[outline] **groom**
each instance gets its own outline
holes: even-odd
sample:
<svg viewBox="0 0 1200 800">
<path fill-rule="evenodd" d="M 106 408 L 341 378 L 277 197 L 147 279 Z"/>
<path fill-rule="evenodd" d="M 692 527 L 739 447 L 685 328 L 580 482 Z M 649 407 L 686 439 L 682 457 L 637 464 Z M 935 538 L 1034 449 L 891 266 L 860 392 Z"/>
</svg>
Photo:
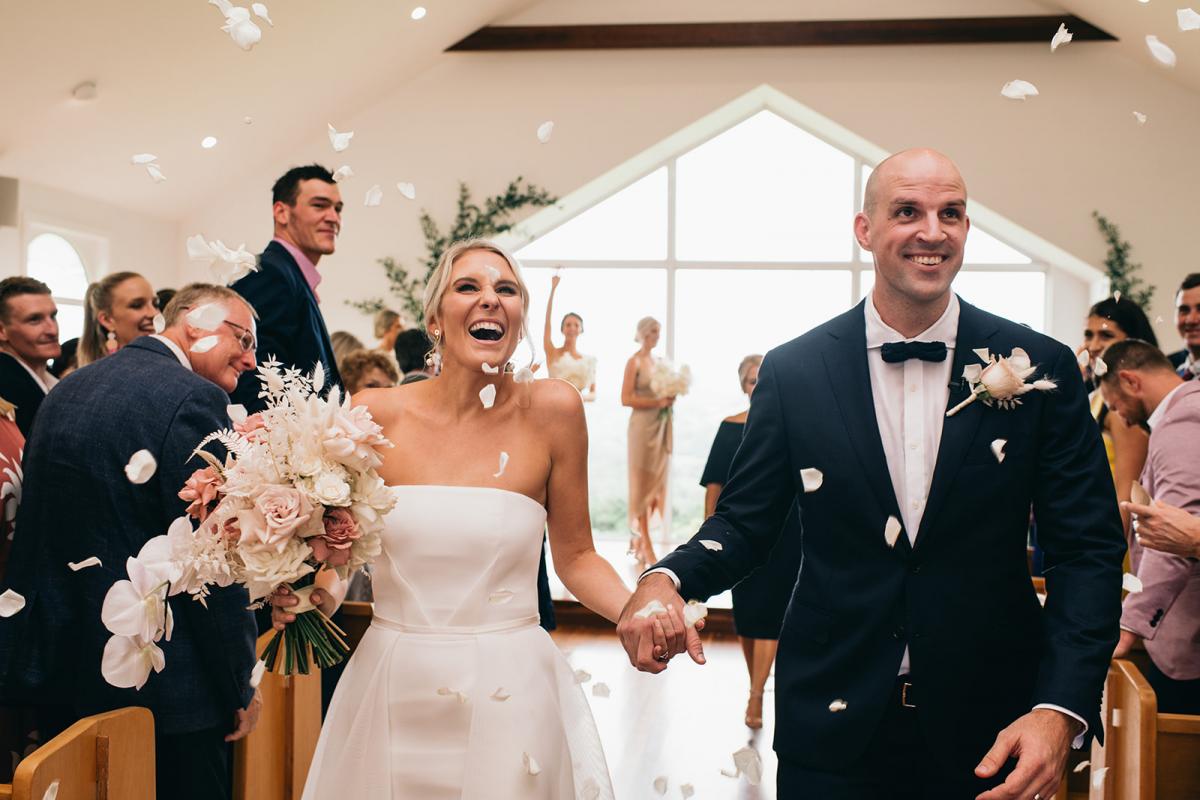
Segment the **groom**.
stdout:
<svg viewBox="0 0 1200 800">
<path fill-rule="evenodd" d="M 707 598 L 736 584 L 769 556 L 791 504 L 798 500 L 803 522 L 803 562 L 780 637 L 776 671 L 780 799 L 949 798 L 1047 800 L 1060 781 L 1069 747 L 1100 731 L 1100 694 L 1118 631 L 1124 541 L 1110 474 L 1071 351 L 1051 339 L 958 300 L 949 287 L 961 265 L 968 226 L 965 182 L 950 159 L 930 150 L 909 150 L 888 158 L 873 172 L 853 228 L 860 246 L 873 254 L 876 278 L 872 295 L 857 307 L 766 355 L 747 429 L 715 513 L 694 538 L 644 574 L 617 627 L 633 665 L 654 673 L 685 648 L 702 664 L 704 658 L 694 631 L 681 629 L 676 615 L 635 616 L 653 600 L 678 609 L 683 598 Z M 951 417 L 946 412 L 968 396 L 963 367 L 983 364 L 980 354 L 1008 355 L 1021 347 L 1056 390 L 1027 392 L 1015 408 L 975 401 Z M 1025 560 L 1031 506 L 1046 555 L 1047 603 L 1039 606 Z"/>
</svg>

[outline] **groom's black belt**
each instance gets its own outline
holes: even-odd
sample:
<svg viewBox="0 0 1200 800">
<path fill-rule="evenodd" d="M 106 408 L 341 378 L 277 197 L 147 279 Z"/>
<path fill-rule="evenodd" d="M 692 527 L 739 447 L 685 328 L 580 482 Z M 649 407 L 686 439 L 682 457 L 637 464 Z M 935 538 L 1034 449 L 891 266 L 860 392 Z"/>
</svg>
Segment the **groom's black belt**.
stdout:
<svg viewBox="0 0 1200 800">
<path fill-rule="evenodd" d="M 911 674 L 905 674 L 897 677 L 893 690 L 891 703 L 909 709 L 917 709 L 920 696 L 920 691 Z"/>
</svg>

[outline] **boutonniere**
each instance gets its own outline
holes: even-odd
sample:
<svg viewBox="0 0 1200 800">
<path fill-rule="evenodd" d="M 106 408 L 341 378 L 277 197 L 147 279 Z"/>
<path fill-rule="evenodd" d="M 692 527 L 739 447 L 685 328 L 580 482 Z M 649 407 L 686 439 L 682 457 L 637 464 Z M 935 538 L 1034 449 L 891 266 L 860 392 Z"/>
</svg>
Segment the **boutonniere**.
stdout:
<svg viewBox="0 0 1200 800">
<path fill-rule="evenodd" d="M 976 400 L 981 400 L 988 405 L 998 405 L 1002 408 L 1010 409 L 1020 404 L 1020 396 L 1032 390 L 1047 391 L 1057 388 L 1053 380 L 1045 378 L 1028 383 L 1026 379 L 1039 369 L 1031 363 L 1028 355 L 1022 348 L 1014 348 L 1008 357 L 991 355 L 987 349 L 973 350 L 986 364 L 972 364 L 965 366 L 963 376 L 970 390 L 967 398 L 947 412 L 946 416 L 950 417 Z"/>
</svg>

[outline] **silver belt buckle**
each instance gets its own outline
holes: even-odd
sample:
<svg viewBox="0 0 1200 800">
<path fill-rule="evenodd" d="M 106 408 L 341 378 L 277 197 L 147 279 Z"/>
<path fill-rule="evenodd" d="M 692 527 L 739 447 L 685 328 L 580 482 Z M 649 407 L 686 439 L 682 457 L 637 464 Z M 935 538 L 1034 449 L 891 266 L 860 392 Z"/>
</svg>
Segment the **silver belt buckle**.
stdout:
<svg viewBox="0 0 1200 800">
<path fill-rule="evenodd" d="M 917 707 L 914 703 L 910 703 L 908 699 L 908 694 L 913 685 L 909 682 L 903 682 L 901 689 L 901 703 L 902 707 L 915 709 Z"/>
</svg>

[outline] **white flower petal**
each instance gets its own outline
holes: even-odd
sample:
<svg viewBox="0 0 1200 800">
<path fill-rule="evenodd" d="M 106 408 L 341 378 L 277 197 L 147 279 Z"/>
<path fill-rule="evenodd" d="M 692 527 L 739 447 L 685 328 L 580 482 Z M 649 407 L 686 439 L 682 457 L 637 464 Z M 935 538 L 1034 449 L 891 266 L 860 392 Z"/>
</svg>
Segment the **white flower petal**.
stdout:
<svg viewBox="0 0 1200 800">
<path fill-rule="evenodd" d="M 1177 23 L 1180 31 L 1187 31 L 1200 29 L 1200 14 L 1190 8 L 1177 9 Z"/>
<path fill-rule="evenodd" d="M 1049 391 L 1057 388 L 1057 385 L 1055 381 L 1050 379 L 1039 379 L 1030 384 L 1032 389 L 1040 391 Z"/>
<path fill-rule="evenodd" d="M 535 758 L 526 752 L 523 752 L 522 757 L 524 767 L 528 774 L 532 776 L 536 776 L 540 774 L 542 770 Z"/>
<path fill-rule="evenodd" d="M 681 797 L 685 800 L 694 796 L 695 792 L 693 785 L 689 783 L 680 784 L 680 789 Z"/>
<path fill-rule="evenodd" d="M 498 687 L 490 696 L 490 699 L 499 702 L 507 701 L 512 695 L 502 687 Z"/>
<path fill-rule="evenodd" d="M 202 354 L 208 352 L 219 343 L 219 337 L 212 335 L 201 338 L 191 346 L 190 351 L 195 353 Z"/>
<path fill-rule="evenodd" d="M 368 207 L 376 207 L 381 204 L 383 193 L 381 186 L 377 184 L 371 187 L 366 193 L 364 201 L 364 205 Z"/>
<path fill-rule="evenodd" d="M 1085 349 L 1077 353 L 1077 363 L 1081 368 L 1089 366 L 1090 361 L 1090 353 Z"/>
<path fill-rule="evenodd" d="M 1027 81 L 1018 79 L 1007 82 L 1002 88 L 1001 93 L 1004 97 L 1015 100 L 1024 100 L 1029 96 L 1035 96 L 1039 93 L 1036 87 L 1031 83 Z"/>
<path fill-rule="evenodd" d="M 214 303 L 204 303 L 188 312 L 186 319 L 189 325 L 203 330 L 212 331 L 218 330 L 229 314 L 222 305 Z"/>
<path fill-rule="evenodd" d="M 734 763 L 740 774 L 745 775 L 750 785 L 757 785 L 761 782 L 763 767 L 761 757 L 755 749 L 748 746 L 740 749 L 733 754 Z"/>
<path fill-rule="evenodd" d="M 249 684 L 251 688 L 257 689 L 260 685 L 266 671 L 266 665 L 264 661 L 258 660 L 254 666 L 250 675 Z"/>
<path fill-rule="evenodd" d="M 485 409 L 490 409 L 494 406 L 497 390 L 495 384 L 487 384 L 479 393 L 480 400 Z"/>
<path fill-rule="evenodd" d="M 1065 24 L 1061 24 L 1052 39 L 1050 46 L 1053 53 L 1058 47 L 1073 40 L 1073 34 L 1066 28 Z"/>
<path fill-rule="evenodd" d="M 1086 760 L 1081 762 L 1073 769 L 1073 773 L 1076 774 L 1082 773 L 1085 770 L 1090 766 L 1090 761 Z"/>
<path fill-rule="evenodd" d="M 103 566 L 100 557 L 92 556 L 77 562 L 68 562 L 68 566 L 71 570 L 76 572 L 94 566 Z"/>
<path fill-rule="evenodd" d="M 1120 291 L 1116 289 L 1113 293 L 1113 299 L 1118 302 L 1120 301 L 1122 295 Z"/>
<path fill-rule="evenodd" d="M 60 784 L 60 780 L 56 779 L 50 783 L 43 795 L 42 800 L 57 800 Z"/>
<path fill-rule="evenodd" d="M 499 374 L 499 366 L 493 366 L 487 362 L 483 362 L 481 366 L 482 372 L 485 374 Z"/>
<path fill-rule="evenodd" d="M 694 627 L 699 620 L 706 618 L 708 610 L 706 605 L 696 600 L 688 601 L 683 610 L 683 616 L 684 624 L 688 627 Z"/>
<path fill-rule="evenodd" d="M 668 778 L 665 776 L 657 776 L 654 780 L 652 785 L 656 793 L 660 795 L 665 795 L 668 788 Z"/>
<path fill-rule="evenodd" d="M 1122 579 L 1122 588 L 1130 594 L 1143 592 L 1143 583 L 1139 577 L 1131 573 L 1124 573 Z"/>
<path fill-rule="evenodd" d="M 723 550 L 723 544 L 713 540 L 703 539 L 698 542 L 707 549 L 712 551 L 719 552 Z"/>
<path fill-rule="evenodd" d="M 25 605 L 25 598 L 14 590 L 9 589 L 0 595 L 0 618 L 7 618 L 11 617 L 20 611 Z"/>
<path fill-rule="evenodd" d="M 157 313 L 153 319 L 154 330 L 156 334 L 160 334 L 165 330 L 166 326 L 165 318 L 162 313 Z"/>
<path fill-rule="evenodd" d="M 574 680 L 576 684 L 583 684 L 592 680 L 592 675 L 584 669 L 578 669 L 574 671 Z"/>
<path fill-rule="evenodd" d="M 260 18 L 266 20 L 273 28 L 273 21 L 270 19 L 268 9 L 266 5 L 262 3 L 253 3 L 251 6 L 253 13 Z"/>
<path fill-rule="evenodd" d="M 335 170 L 332 175 L 335 182 L 339 182 L 346 178 L 352 177 L 354 173 L 351 167 L 347 165 L 342 165 Z"/>
<path fill-rule="evenodd" d="M 610 687 L 605 683 L 601 682 L 597 682 L 593 684 L 592 692 L 593 696 L 600 698 L 609 698 L 611 694 Z"/>
<path fill-rule="evenodd" d="M 845 700 L 839 698 L 830 702 L 828 708 L 831 713 L 838 713 L 845 710 L 848 706 Z"/>
<path fill-rule="evenodd" d="M 1132 113 L 1135 120 L 1139 126 L 1144 125 L 1147 121 L 1147 115 L 1144 114 L 1135 110 Z"/>
<path fill-rule="evenodd" d="M 493 474 L 493 478 L 500 478 L 504 473 L 509 461 L 509 456 L 507 452 L 501 451 L 499 458 L 499 468 L 497 472 Z"/>
<path fill-rule="evenodd" d="M 1091 777 L 1091 784 L 1094 789 L 1103 789 L 1106 775 L 1109 769 L 1108 767 L 1102 767 L 1093 771 Z"/>
<path fill-rule="evenodd" d="M 241 404 L 232 404 L 227 406 L 226 410 L 229 418 L 233 423 L 238 424 L 243 423 L 248 417 L 247 409 Z"/>
<path fill-rule="evenodd" d="M 160 168 L 155 164 L 147 164 L 146 169 L 149 176 L 153 179 L 155 183 L 160 183 L 165 181 L 166 179 Z"/>
<path fill-rule="evenodd" d="M 653 600 L 634 614 L 635 618 L 646 618 L 652 615 L 657 614 L 668 613 L 666 608 L 659 600 Z"/>
<path fill-rule="evenodd" d="M 157 463 L 152 454 L 147 450 L 143 449 L 136 452 L 131 456 L 124 470 L 129 482 L 136 484 L 144 484 L 156 473 Z"/>
<path fill-rule="evenodd" d="M 501 278 L 501 272 L 495 267 L 489 264 L 490 265 L 484 265 L 483 270 L 488 279 L 494 284 L 498 282 Z"/>
<path fill-rule="evenodd" d="M 233 7 L 226 15 L 226 24 L 220 29 L 229 34 L 234 43 L 242 49 L 248 51 L 261 40 L 262 31 L 250 18 L 249 10 L 241 7 Z"/>
<path fill-rule="evenodd" d="M 148 679 L 151 669 L 161 670 L 160 664 L 164 664 L 162 651 L 153 643 L 146 643 L 135 637 L 115 635 L 108 640 L 104 649 L 102 659 L 102 675 L 109 684 L 119 688 L 131 688 L 140 689 Z"/>
<path fill-rule="evenodd" d="M 811 493 L 820 489 L 823 483 L 823 474 L 821 470 L 811 467 L 802 469 L 800 473 L 805 494 L 806 493 Z"/>
<path fill-rule="evenodd" d="M 1107 364 L 1103 358 L 1098 358 L 1093 362 L 1092 369 L 1093 375 L 1097 377 L 1102 377 L 1107 373 L 1108 369 Z"/>
<path fill-rule="evenodd" d="M 327 123 L 329 139 L 332 147 L 335 152 L 341 152 L 347 149 L 354 134 L 354 131 L 346 132 L 338 132 L 332 125 Z"/>
<path fill-rule="evenodd" d="M 453 697 L 461 704 L 466 704 L 468 701 L 468 696 L 463 692 L 446 687 L 437 688 L 437 694 L 441 696 Z"/>
<path fill-rule="evenodd" d="M 1145 40 L 1148 48 L 1153 58 L 1161 64 L 1172 69 L 1176 63 L 1176 54 L 1169 46 L 1159 40 L 1157 36 L 1151 35 L 1146 35 Z"/>
<path fill-rule="evenodd" d="M 416 190 L 414 184 L 409 182 L 397 182 L 397 188 L 404 197 L 410 200 L 415 200 Z"/>
<path fill-rule="evenodd" d="M 218 143 L 218 139 L 212 135 L 204 137 L 201 141 L 201 147 L 204 149 L 213 149 Z"/>
<path fill-rule="evenodd" d="M 553 121 L 546 121 L 539 125 L 536 132 L 537 138 L 540 143 L 545 144 L 549 142 L 552 136 L 555 124 Z"/>
<path fill-rule="evenodd" d="M 496 605 L 506 604 L 510 602 L 514 596 L 514 592 L 506 588 L 502 588 L 489 594 L 489 604 Z"/>
<path fill-rule="evenodd" d="M 134 165 L 143 166 L 151 163 L 157 161 L 158 156 L 148 153 L 144 153 L 140 154 L 136 154 L 131 157 L 131 163 Z"/>
<path fill-rule="evenodd" d="M 886 542 L 889 548 L 894 548 L 902 529 L 902 523 L 894 516 L 890 516 L 885 524 L 884 534 Z"/>
<path fill-rule="evenodd" d="M 534 374 L 531 368 L 526 367 L 522 367 L 515 372 L 514 377 L 514 382 L 518 384 L 531 383 L 534 381 Z"/>
<path fill-rule="evenodd" d="M 992 441 L 990 447 L 992 453 L 998 463 L 1002 463 L 1006 455 L 1004 449 L 1007 443 L 1006 439 L 999 438 Z"/>
</svg>

